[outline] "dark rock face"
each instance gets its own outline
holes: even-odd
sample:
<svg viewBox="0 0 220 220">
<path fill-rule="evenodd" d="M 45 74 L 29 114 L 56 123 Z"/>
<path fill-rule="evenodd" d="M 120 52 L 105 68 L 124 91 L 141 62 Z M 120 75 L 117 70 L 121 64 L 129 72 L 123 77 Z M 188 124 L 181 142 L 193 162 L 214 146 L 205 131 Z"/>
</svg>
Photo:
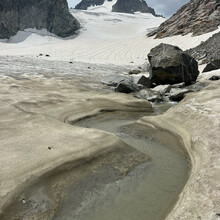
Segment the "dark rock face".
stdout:
<svg viewBox="0 0 220 220">
<path fill-rule="evenodd" d="M 220 69 L 220 60 L 215 60 L 207 64 L 203 71 L 204 72 L 208 72 L 214 70 Z"/>
<path fill-rule="evenodd" d="M 154 9 L 148 6 L 145 0 L 117 0 L 116 4 L 114 4 L 112 8 L 112 12 L 131 13 L 137 12 L 138 11 L 144 13 L 150 13 L 154 15 L 155 16 L 159 16 L 155 13 Z M 86 10 L 91 6 L 102 5 L 106 1 L 104 0 L 83 0 L 78 4 L 76 5 L 75 9 Z M 111 2 L 113 0 L 106 0 Z"/>
<path fill-rule="evenodd" d="M 220 80 L 220 76 L 213 76 L 209 78 L 209 80 L 214 81 Z"/>
<path fill-rule="evenodd" d="M 0 38 L 8 38 L 16 34 L 19 30 L 23 30 L 27 28 L 35 28 L 40 29 L 44 28 L 60 37 L 67 37 L 73 35 L 80 26 L 79 22 L 70 14 L 66 0 L 13 0 L 15 1 L 7 0 L 0 0 Z"/>
<path fill-rule="evenodd" d="M 151 82 L 157 84 L 155 85 L 175 84 L 183 82 L 187 85 L 191 84 L 194 80 L 195 82 L 199 73 L 198 68 L 198 64 L 196 60 L 184 52 L 179 48 L 171 45 L 165 44 L 160 44 L 151 50 L 149 54 L 148 53 L 148 57 L 151 67 L 151 71 L 150 76 Z"/>
<path fill-rule="evenodd" d="M 146 0 L 118 0 L 116 4 L 114 5 L 113 6 L 112 11 L 114 12 L 129 13 L 133 13 L 139 11 L 143 13 L 150 13 L 154 15 L 155 16 L 156 14 L 153 8 L 149 7 L 145 1 Z"/>
<path fill-rule="evenodd" d="M 200 45 L 196 47 L 186 51 L 187 53 L 193 57 L 198 60 L 200 60 L 204 63 L 212 62 L 212 61 L 220 59 L 220 32 L 215 34 L 206 41 L 201 43 Z"/>
<path fill-rule="evenodd" d="M 184 35 L 189 33 L 193 33 L 193 35 L 199 35 L 216 30 L 220 24 L 220 0 L 191 0 L 191 1 L 179 9 L 173 16 L 163 23 L 162 23 L 158 29 L 150 33 L 148 36 L 152 36 L 156 35 L 156 38 L 160 38 L 177 35 Z"/>
<path fill-rule="evenodd" d="M 82 0 L 80 3 L 75 6 L 75 9 L 86 10 L 87 10 L 88 7 L 97 5 L 101 5 L 103 4 L 105 0 Z"/>
</svg>

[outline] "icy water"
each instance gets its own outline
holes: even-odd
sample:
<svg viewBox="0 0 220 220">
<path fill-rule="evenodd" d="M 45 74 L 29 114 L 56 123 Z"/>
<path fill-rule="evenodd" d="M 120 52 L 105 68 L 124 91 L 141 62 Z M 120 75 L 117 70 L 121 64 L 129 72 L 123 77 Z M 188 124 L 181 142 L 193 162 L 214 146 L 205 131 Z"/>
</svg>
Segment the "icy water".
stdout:
<svg viewBox="0 0 220 220">
<path fill-rule="evenodd" d="M 120 180 L 113 184 L 109 184 L 98 192 L 93 192 L 89 194 L 88 199 L 81 204 L 81 209 L 77 210 L 73 210 L 71 207 L 71 203 L 76 199 L 70 188 L 68 195 L 54 219 L 58 220 L 138 220 L 156 220 L 163 219 L 173 206 L 187 179 L 189 168 L 185 157 L 183 153 L 175 152 L 168 148 L 154 142 L 147 138 L 141 138 L 137 136 L 129 134 L 124 128 L 135 121 L 142 116 L 141 114 L 127 113 L 123 112 L 113 113 L 103 113 L 97 116 L 87 119 L 85 119 L 75 124 L 77 126 L 86 127 L 90 127 L 114 133 L 129 145 L 150 156 L 152 161 L 145 164 L 140 165 L 131 171 L 123 180 Z"/>
</svg>

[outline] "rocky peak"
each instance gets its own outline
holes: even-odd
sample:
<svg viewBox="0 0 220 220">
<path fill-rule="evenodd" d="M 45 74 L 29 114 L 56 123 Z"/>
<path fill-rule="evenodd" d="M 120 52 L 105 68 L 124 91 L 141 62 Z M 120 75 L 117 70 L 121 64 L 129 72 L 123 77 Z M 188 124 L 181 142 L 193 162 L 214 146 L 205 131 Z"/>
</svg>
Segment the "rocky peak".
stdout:
<svg viewBox="0 0 220 220">
<path fill-rule="evenodd" d="M 161 38 L 176 35 L 184 35 L 189 33 L 193 33 L 193 35 L 199 35 L 216 30 L 220 24 L 220 0 L 191 0 L 190 2 L 180 8 L 173 16 L 163 23 L 162 23 L 158 29 L 150 33 L 148 36 L 152 36 L 156 35 L 156 38 Z"/>
<path fill-rule="evenodd" d="M 153 8 L 149 7 L 146 2 L 145 0 L 118 0 L 114 6 L 113 4 L 112 11 L 115 12 L 130 13 L 139 12 L 137 11 L 144 13 L 150 13 L 154 15 L 155 16 L 156 14 Z"/>
<path fill-rule="evenodd" d="M 75 9 L 86 10 L 91 6 L 95 6 L 102 5 L 104 4 L 105 0 L 82 0 L 80 3 L 75 6 Z"/>
<path fill-rule="evenodd" d="M 65 0 L 12 0 L 0 0 L 0 38 L 8 38 L 16 34 L 19 30 L 23 30 L 27 28 L 47 29 L 48 31 L 57 35 L 61 37 L 66 37 L 74 34 L 77 29 L 79 29 L 80 25 L 78 21 L 70 14 L 68 7 L 67 1 Z"/>
<path fill-rule="evenodd" d="M 145 0 L 104 0 L 83 0 L 75 7 L 76 9 L 87 10 L 89 7 L 94 6 L 100 6 L 105 4 L 105 2 L 112 2 L 111 12 L 131 13 L 138 12 L 146 13 L 150 13 L 154 15 L 155 16 L 157 16 L 153 8 L 149 7 L 146 2 Z"/>
</svg>

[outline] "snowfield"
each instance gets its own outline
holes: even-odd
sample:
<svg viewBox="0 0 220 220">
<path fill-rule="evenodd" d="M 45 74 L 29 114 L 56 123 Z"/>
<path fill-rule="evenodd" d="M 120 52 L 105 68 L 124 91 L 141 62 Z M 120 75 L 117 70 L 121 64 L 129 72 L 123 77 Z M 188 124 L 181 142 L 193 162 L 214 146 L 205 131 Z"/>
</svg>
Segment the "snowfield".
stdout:
<svg viewBox="0 0 220 220">
<path fill-rule="evenodd" d="M 45 30 L 40 30 L 28 29 L 24 31 L 20 31 L 16 36 L 12 37 L 8 40 L 0 40 L 0 55 L 20 56 L 37 57 L 40 53 L 45 54 L 49 54 L 51 60 L 76 61 L 88 63 L 124 65 L 139 65 L 145 62 L 150 49 L 162 42 L 179 46 L 183 50 L 191 48 L 196 46 L 207 39 L 219 30 L 193 38 L 191 35 L 170 37 L 163 39 L 156 39 L 146 37 L 146 34 L 154 28 L 158 27 L 165 19 L 160 17 L 155 17 L 150 14 L 143 14 L 139 13 L 133 14 L 127 14 L 108 12 L 99 12 L 100 8 L 94 8 L 89 11 L 71 10 L 72 14 L 80 21 L 82 27 L 78 35 L 71 38 L 63 39 L 57 37 L 49 33 Z"/>
</svg>

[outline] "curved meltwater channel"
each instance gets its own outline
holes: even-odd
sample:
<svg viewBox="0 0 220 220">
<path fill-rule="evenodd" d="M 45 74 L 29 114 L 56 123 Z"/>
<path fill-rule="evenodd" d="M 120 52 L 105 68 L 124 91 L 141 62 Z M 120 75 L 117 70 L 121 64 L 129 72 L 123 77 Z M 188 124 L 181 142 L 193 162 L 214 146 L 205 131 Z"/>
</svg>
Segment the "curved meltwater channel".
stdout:
<svg viewBox="0 0 220 220">
<path fill-rule="evenodd" d="M 78 122 L 73 125 L 84 127 L 90 127 L 114 133 L 122 140 L 131 146 L 151 157 L 151 161 L 140 165 L 131 171 L 127 176 L 113 184 L 108 184 L 105 188 L 98 192 L 93 192 L 88 195 L 89 199 L 81 204 L 84 209 L 78 211 L 76 217 L 76 210 L 72 210 L 71 204 L 76 199 L 74 193 L 71 193 L 71 188 L 64 202 L 59 211 L 53 219 L 58 220 L 153 220 L 164 219 L 166 214 L 170 211 L 175 202 L 187 179 L 189 168 L 184 154 L 178 151 L 174 151 L 166 147 L 152 141 L 147 137 L 139 138 L 141 137 L 129 132 L 126 128 L 142 116 L 141 114 L 120 112 L 107 112 Z"/>
</svg>

